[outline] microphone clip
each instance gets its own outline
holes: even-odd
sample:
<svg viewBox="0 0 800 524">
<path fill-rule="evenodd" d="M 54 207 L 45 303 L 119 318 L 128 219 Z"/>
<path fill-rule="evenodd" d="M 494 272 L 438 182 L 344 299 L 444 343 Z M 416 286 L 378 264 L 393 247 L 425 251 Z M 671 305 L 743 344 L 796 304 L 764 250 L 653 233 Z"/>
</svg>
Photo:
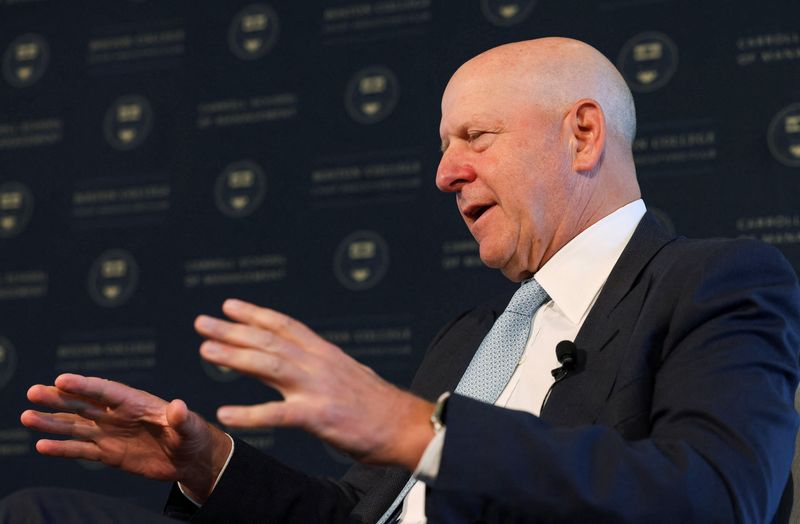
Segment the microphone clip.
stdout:
<svg viewBox="0 0 800 524">
<path fill-rule="evenodd" d="M 563 366 L 551 370 L 551 374 L 554 378 L 556 382 L 557 382 L 563 379 L 569 372 L 569 370 L 564 368 Z"/>
<path fill-rule="evenodd" d="M 577 363 L 578 351 L 573 341 L 565 340 L 558 343 L 556 347 L 556 356 L 561 366 L 552 370 L 551 373 L 555 380 L 557 382 L 566 377 L 571 370 L 575 369 Z"/>
</svg>

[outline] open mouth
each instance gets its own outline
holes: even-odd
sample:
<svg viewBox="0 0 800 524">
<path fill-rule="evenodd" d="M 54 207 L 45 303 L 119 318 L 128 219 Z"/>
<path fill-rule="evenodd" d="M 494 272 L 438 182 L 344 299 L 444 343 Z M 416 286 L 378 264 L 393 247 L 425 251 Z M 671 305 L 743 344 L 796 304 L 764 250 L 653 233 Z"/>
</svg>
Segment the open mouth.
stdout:
<svg viewBox="0 0 800 524">
<path fill-rule="evenodd" d="M 491 204 L 487 205 L 472 205 L 468 207 L 464 211 L 464 215 L 473 222 L 478 220 L 487 210 L 491 208 L 495 204 Z"/>
</svg>

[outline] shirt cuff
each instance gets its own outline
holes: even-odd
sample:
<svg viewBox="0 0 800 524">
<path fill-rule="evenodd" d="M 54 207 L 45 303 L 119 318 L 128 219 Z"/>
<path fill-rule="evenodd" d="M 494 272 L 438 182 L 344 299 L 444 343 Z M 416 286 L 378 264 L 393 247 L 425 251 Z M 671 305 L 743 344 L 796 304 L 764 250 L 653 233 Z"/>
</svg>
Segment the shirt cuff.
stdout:
<svg viewBox="0 0 800 524">
<path fill-rule="evenodd" d="M 229 439 L 231 443 L 231 449 L 227 458 L 224 464 L 213 485 L 210 494 L 215 489 L 226 469 L 231 459 L 234 452 L 235 446 L 234 439 L 230 435 L 226 433 L 226 435 Z M 187 498 L 191 502 L 198 507 L 202 507 L 202 504 L 198 502 L 185 491 L 181 483 L 179 481 L 177 484 L 179 489 L 183 496 Z M 436 470 L 438 474 L 438 460 Z M 441 449 L 438 456 L 441 457 Z"/>
<path fill-rule="evenodd" d="M 414 477 L 422 482 L 429 483 L 434 481 L 438 475 L 443 451 L 446 428 L 441 431 L 437 432 L 426 448 L 413 474 Z"/>
</svg>

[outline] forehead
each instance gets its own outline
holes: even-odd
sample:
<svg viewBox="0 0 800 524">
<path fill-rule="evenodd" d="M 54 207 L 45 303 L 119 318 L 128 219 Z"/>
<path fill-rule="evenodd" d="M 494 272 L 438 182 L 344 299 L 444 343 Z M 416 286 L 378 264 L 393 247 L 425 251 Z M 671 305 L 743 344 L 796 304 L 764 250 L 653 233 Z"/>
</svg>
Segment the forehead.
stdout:
<svg viewBox="0 0 800 524">
<path fill-rule="evenodd" d="M 462 67 L 451 79 L 442 97 L 442 116 L 440 132 L 443 136 L 452 132 L 455 128 L 465 125 L 474 120 L 505 120 L 521 109 L 526 100 L 524 84 L 512 71 L 500 72 Z"/>
</svg>

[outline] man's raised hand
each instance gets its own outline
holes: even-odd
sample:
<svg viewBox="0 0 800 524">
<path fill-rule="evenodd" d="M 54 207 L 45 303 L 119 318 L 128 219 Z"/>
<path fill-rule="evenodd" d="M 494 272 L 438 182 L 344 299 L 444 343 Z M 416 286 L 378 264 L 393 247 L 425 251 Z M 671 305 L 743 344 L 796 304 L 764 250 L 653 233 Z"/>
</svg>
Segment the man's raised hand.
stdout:
<svg viewBox="0 0 800 524">
<path fill-rule="evenodd" d="M 24 425 L 34 430 L 66 436 L 66 440 L 41 439 L 36 444 L 37 451 L 44 455 L 100 461 L 108 465 L 152 479 L 180 481 L 196 499 L 203 501 L 210 493 L 214 482 L 230 451 L 230 441 L 225 434 L 188 409 L 182 400 L 166 401 L 148 393 L 110 380 L 64 373 L 56 379 L 54 386 L 34 385 L 28 391 L 29 400 L 56 413 L 28 410 L 22 413 L 21 420 Z"/>
<path fill-rule="evenodd" d="M 195 330 L 208 339 L 201 346 L 201 355 L 211 363 L 228 367 L 256 378 L 279 391 L 285 400 L 245 406 L 224 406 L 218 410 L 218 418 L 225 425 L 236 427 L 258 427 L 291 426 L 306 430 L 363 462 L 402 465 L 413 470 L 434 433 L 428 420 L 433 410 L 432 404 L 395 387 L 296 320 L 279 312 L 237 300 L 227 300 L 223 305 L 223 311 L 233 322 L 200 315 L 195 322 Z"/>
</svg>

